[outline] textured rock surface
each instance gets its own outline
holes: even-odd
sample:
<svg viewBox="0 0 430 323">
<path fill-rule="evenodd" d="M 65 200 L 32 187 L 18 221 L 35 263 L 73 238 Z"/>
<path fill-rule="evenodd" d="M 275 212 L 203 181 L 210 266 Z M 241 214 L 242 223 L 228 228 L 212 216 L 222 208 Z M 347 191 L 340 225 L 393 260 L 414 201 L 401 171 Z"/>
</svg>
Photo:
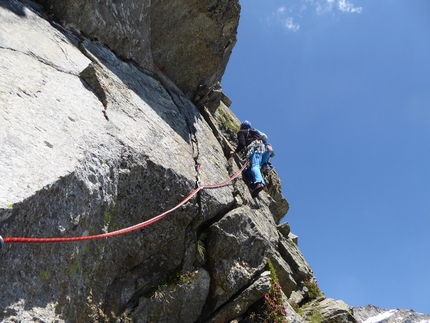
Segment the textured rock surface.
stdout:
<svg viewBox="0 0 430 323">
<path fill-rule="evenodd" d="M 1 172 L 6 174 L 1 189 L 1 233 L 8 236 L 63 237 L 101 233 L 136 224 L 176 205 L 194 188 L 196 178 L 195 163 L 199 162 L 204 170 L 201 177 L 204 182 L 220 182 L 229 177 L 226 160 L 217 141 L 197 110 L 172 84 L 164 86 L 156 79 L 143 73 L 133 65 L 119 60 L 103 46 L 80 39 L 58 26 L 54 27 L 18 2 L 2 2 L 1 11 L 1 130 Z M 107 313 L 119 313 L 131 302 L 156 284 L 184 261 L 186 244 L 196 236 L 190 232 L 212 217 L 229 209 L 234 202 L 232 186 L 205 191 L 185 207 L 178 210 L 166 221 L 117 239 L 56 245 L 9 245 L 1 255 L 2 264 L 8 264 L 8 274 L 2 282 L 1 306 L 5 313 L 22 313 L 26 307 L 39 307 L 84 321 L 89 317 L 99 319 L 100 308 Z M 79 74 L 93 64 L 94 79 L 104 91 L 106 97 L 103 103 L 85 79 Z M 32 36 L 23 43 L 19 36 L 9 38 L 4 35 L 21 35 L 29 28 Z M 200 203 L 211 207 L 200 208 Z"/>
<path fill-rule="evenodd" d="M 124 58 L 134 60 L 143 67 L 148 68 L 152 68 L 152 60 L 150 48 L 150 27 L 151 23 L 150 14 L 151 0 L 136 1 L 134 0 L 114 1 L 110 0 L 104 1 L 91 0 L 85 1 L 59 1 L 41 0 L 40 3 L 51 13 L 62 22 L 89 37 L 97 39 L 108 46 L 119 55 Z"/>
<path fill-rule="evenodd" d="M 208 230 L 208 245 L 207 249 L 208 257 L 208 263 L 211 270 L 211 275 L 213 278 L 210 298 L 213 304 L 211 310 L 216 309 L 232 297 L 235 292 L 245 286 L 249 280 L 264 269 L 264 259 L 270 257 L 274 251 L 278 238 L 277 231 L 273 231 L 273 225 L 270 225 L 271 216 L 262 212 L 258 209 L 252 211 L 248 206 L 235 209 L 227 214 L 222 219 L 211 226 Z"/>
<path fill-rule="evenodd" d="M 312 316 L 314 319 L 313 321 L 322 321 L 332 323 L 356 323 L 357 321 L 353 315 L 352 308 L 342 301 L 335 300 L 328 298 L 320 297 L 306 304 L 303 309 L 302 317 L 307 318 L 308 321 L 312 321 Z"/>
<path fill-rule="evenodd" d="M 133 321 L 137 323 L 156 322 L 163 323 L 176 322 L 191 323 L 195 322 L 198 318 L 206 301 L 209 289 L 210 276 L 203 268 L 190 274 L 177 284 L 173 286 L 161 286 L 149 297 L 142 297 L 140 298 L 138 307 L 134 310 L 132 315 Z"/>
<path fill-rule="evenodd" d="M 236 38 L 240 8 L 239 1 L 235 0 L 180 0 L 175 2 L 157 1 L 152 1 L 151 8 L 151 46 L 154 63 L 160 68 L 186 93 L 195 93 L 198 89 L 200 95 L 205 94 L 213 89 L 220 80 L 226 68 L 229 57 L 236 42 Z"/>
<path fill-rule="evenodd" d="M 47 0 L 38 0 L 49 11 L 66 24 L 73 27 L 87 36 L 95 38 L 106 45 L 123 58 L 133 60 L 142 67 L 151 71 L 158 69 L 165 74 L 185 93 L 191 98 L 198 92 L 201 97 L 212 91 L 215 85 L 220 81 L 235 43 L 239 18 L 240 6 L 238 0 L 178 0 L 173 2 L 144 0 L 106 1 L 89 0 L 85 1 Z"/>
<path fill-rule="evenodd" d="M 350 322 L 354 323 L 357 321 L 352 314 L 351 308 L 345 303 L 343 301 L 330 299 L 331 298 L 326 298 L 319 303 L 317 308 L 321 311 L 320 312 L 327 322 L 338 323 Z"/>
<path fill-rule="evenodd" d="M 237 296 L 232 299 L 227 305 L 214 312 L 214 313 L 210 318 L 204 321 L 210 323 L 216 323 L 229 322 L 245 313 L 250 306 L 263 297 L 266 292 L 270 289 L 271 282 L 269 277 L 263 273 L 263 275 L 256 280 L 253 284 L 248 287 Z"/>
</svg>

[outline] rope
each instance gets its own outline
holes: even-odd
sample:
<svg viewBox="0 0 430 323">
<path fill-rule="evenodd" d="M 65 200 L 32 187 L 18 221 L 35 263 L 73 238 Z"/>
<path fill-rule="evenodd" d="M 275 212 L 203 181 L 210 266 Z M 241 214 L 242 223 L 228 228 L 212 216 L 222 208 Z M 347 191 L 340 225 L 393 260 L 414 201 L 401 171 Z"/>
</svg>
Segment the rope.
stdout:
<svg viewBox="0 0 430 323">
<path fill-rule="evenodd" d="M 167 211 L 150 219 L 135 225 L 115 231 L 107 233 L 89 236 L 70 237 L 60 238 L 32 238 L 16 237 L 2 238 L 0 235 L 0 250 L 4 247 L 6 243 L 58 243 L 71 242 L 84 241 L 107 238 L 121 235 L 135 231 L 150 225 L 162 219 L 177 209 L 188 201 L 202 189 L 211 189 L 226 186 L 230 182 L 239 176 L 242 171 L 246 168 L 248 162 L 245 162 L 239 171 L 235 173 L 232 177 L 222 182 L 214 184 L 200 185 L 195 189 L 183 200 L 179 204 Z"/>
</svg>

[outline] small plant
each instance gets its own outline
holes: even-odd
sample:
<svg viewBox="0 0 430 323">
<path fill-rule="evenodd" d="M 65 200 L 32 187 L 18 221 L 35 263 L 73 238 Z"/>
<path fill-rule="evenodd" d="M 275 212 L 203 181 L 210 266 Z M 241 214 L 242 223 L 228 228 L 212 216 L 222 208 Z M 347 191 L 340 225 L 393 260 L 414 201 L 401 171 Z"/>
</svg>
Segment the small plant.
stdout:
<svg viewBox="0 0 430 323">
<path fill-rule="evenodd" d="M 289 303 L 292 308 L 296 313 L 301 314 L 298 312 L 302 312 L 301 311 L 299 304 L 298 304 L 295 302 L 290 301 Z"/>
<path fill-rule="evenodd" d="M 283 304 L 282 297 L 282 291 L 281 287 L 278 282 L 273 282 L 271 289 L 264 297 L 265 303 L 265 308 L 264 313 L 267 318 L 265 322 L 282 323 L 287 322 L 287 313 L 286 308 Z"/>
<path fill-rule="evenodd" d="M 270 290 L 265 294 L 260 314 L 253 312 L 250 314 L 250 318 L 255 322 L 266 323 L 283 323 L 287 322 L 287 312 L 286 308 L 283 303 L 282 290 L 274 268 L 269 258 L 267 265 L 272 281 Z"/>
<path fill-rule="evenodd" d="M 197 242 L 197 251 L 200 257 L 204 262 L 205 260 L 205 250 L 206 252 L 205 245 L 206 233 L 201 233 Z"/>
<path fill-rule="evenodd" d="M 129 318 L 130 312 L 131 311 L 127 309 L 126 311 L 119 316 L 117 318 L 112 312 L 112 317 L 113 321 L 111 322 L 118 323 L 132 323 L 133 321 L 133 320 L 130 316 Z"/>
<path fill-rule="evenodd" d="M 47 271 L 43 271 L 40 275 L 40 280 L 43 282 L 47 280 L 45 279 L 47 279 L 49 275 Z"/>
<path fill-rule="evenodd" d="M 168 301 L 166 297 L 165 291 L 163 290 L 167 288 L 167 284 L 161 284 L 156 286 L 158 287 L 152 291 L 154 292 L 150 298 L 152 299 L 161 300 L 166 300 L 167 304 L 168 302 Z"/>
<path fill-rule="evenodd" d="M 224 110 L 225 109 L 218 108 L 216 111 L 216 118 L 221 125 L 226 129 L 234 132 L 235 134 L 240 128 L 240 126 L 229 113 Z"/>
<path fill-rule="evenodd" d="M 308 295 L 309 299 L 315 299 L 321 296 L 323 296 L 323 294 L 319 288 L 316 282 L 306 281 L 305 280 L 304 285 L 308 290 Z"/>
<path fill-rule="evenodd" d="M 309 314 L 308 318 L 310 322 L 311 323 L 321 323 L 325 321 L 324 317 L 322 315 L 318 310 L 314 309 L 310 315 Z"/>
<path fill-rule="evenodd" d="M 195 277 L 195 273 L 189 271 L 179 276 L 179 281 L 183 283 L 191 284 L 193 281 Z"/>
<path fill-rule="evenodd" d="M 170 286 L 175 285 L 179 283 L 186 283 L 191 284 L 196 275 L 192 272 L 188 272 L 181 274 L 179 270 L 171 270 L 168 274 L 166 279 L 162 281 L 158 284 L 151 288 L 144 296 L 151 299 L 163 300 L 167 301 L 166 289 Z"/>
</svg>

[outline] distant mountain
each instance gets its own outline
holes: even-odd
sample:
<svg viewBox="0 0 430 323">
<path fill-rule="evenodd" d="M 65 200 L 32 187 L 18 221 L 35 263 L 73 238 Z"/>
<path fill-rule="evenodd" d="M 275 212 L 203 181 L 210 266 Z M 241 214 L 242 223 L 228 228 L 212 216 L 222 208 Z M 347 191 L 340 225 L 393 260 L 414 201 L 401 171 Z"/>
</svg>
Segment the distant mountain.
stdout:
<svg viewBox="0 0 430 323">
<path fill-rule="evenodd" d="M 430 323 L 430 315 L 426 314 L 418 313 L 412 310 L 396 309 L 392 310 L 388 310 L 382 309 L 372 305 L 368 305 L 364 307 L 353 307 L 353 313 L 355 317 L 359 323 Z"/>
</svg>

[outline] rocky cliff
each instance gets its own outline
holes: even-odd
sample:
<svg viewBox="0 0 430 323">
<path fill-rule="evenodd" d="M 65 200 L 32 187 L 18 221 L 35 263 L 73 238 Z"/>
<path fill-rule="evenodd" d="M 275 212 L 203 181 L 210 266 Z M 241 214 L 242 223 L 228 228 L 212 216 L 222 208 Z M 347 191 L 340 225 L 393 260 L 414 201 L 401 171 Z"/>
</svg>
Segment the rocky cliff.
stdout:
<svg viewBox="0 0 430 323">
<path fill-rule="evenodd" d="M 175 1 L 172 5 L 162 2 L 128 0 L 120 1 L 30 1 L 0 0 L 0 169 L 2 176 L 0 192 L 0 234 L 5 242 L 0 252 L 1 278 L 0 318 L 2 322 L 254 322 L 264 320 L 263 301 L 277 283 L 282 287 L 282 305 L 287 309 L 289 322 L 304 322 L 318 316 L 329 322 L 355 322 L 351 309 L 343 302 L 326 299 L 317 287 L 314 274 L 301 253 L 287 223 L 279 224 L 289 208 L 275 170 L 265 174 L 268 185 L 258 198 L 252 198 L 240 173 L 243 161 L 229 157 L 239 122 L 228 106 L 230 100 L 221 92 L 220 81 L 235 42 L 240 6 L 235 0 Z M 21 240 L 13 238 L 53 238 L 58 240 Z"/>
</svg>

